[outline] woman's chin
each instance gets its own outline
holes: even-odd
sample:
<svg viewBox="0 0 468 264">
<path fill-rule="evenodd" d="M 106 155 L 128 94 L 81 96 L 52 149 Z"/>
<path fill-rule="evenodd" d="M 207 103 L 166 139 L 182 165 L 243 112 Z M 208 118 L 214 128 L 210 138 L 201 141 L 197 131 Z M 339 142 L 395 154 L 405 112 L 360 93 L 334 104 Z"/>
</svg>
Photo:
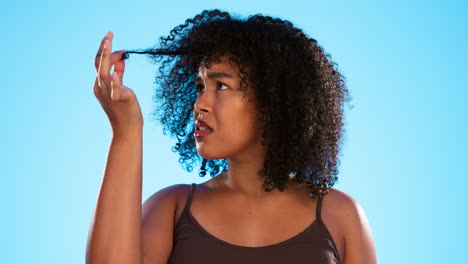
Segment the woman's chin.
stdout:
<svg viewBox="0 0 468 264">
<path fill-rule="evenodd" d="M 224 158 L 217 155 L 212 155 L 201 153 L 200 152 L 197 154 L 200 154 L 198 155 L 204 159 L 216 160 L 217 159 L 222 159 Z"/>
<path fill-rule="evenodd" d="M 219 152 L 215 153 L 210 151 L 208 151 L 202 147 L 197 147 L 197 152 L 199 156 L 205 159 L 222 159 L 226 158 L 226 157 L 222 155 L 221 156 Z"/>
</svg>

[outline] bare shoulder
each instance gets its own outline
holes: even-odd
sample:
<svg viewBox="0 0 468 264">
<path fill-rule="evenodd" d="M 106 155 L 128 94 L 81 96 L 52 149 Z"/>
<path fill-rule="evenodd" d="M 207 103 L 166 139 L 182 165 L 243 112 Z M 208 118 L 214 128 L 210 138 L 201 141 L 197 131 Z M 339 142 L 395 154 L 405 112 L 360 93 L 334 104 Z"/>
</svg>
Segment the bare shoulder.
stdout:
<svg viewBox="0 0 468 264">
<path fill-rule="evenodd" d="M 324 210 L 333 211 L 335 216 L 337 220 L 343 228 L 344 235 L 349 235 L 353 229 L 367 225 L 367 219 L 364 211 L 359 202 L 348 194 L 340 190 L 333 188 L 329 188 L 329 193 L 325 196 L 324 201 Z"/>
<path fill-rule="evenodd" d="M 171 205 L 175 206 L 178 201 L 179 201 L 180 197 L 185 195 L 190 185 L 188 184 L 173 184 L 175 185 L 168 186 L 164 188 L 157 191 L 145 200 L 143 204 L 143 215 L 146 210 L 151 210 L 146 212 L 149 213 L 154 206 L 160 206 L 156 204 L 162 203 L 167 205 Z"/>
<path fill-rule="evenodd" d="M 146 199 L 142 206 L 142 231 L 143 245 L 144 263 L 166 263 L 170 256 L 173 245 L 173 235 L 175 214 L 180 198 L 187 193 L 188 188 L 188 184 L 175 184 L 159 190 Z"/>
<path fill-rule="evenodd" d="M 361 263 L 376 263 L 376 252 L 371 230 L 365 213 L 359 202 L 348 194 L 340 190 L 331 187 L 328 194 L 324 197 L 324 204 L 327 203 L 329 209 L 335 217 L 338 226 L 340 226 L 345 244 L 345 253 L 344 264 Z"/>
<path fill-rule="evenodd" d="M 142 219 L 144 224 L 146 222 L 153 223 L 156 218 L 160 217 L 160 214 L 164 214 L 166 216 L 171 215 L 175 221 L 176 212 L 181 203 L 185 198 L 188 194 L 188 192 L 190 185 L 188 184 L 174 184 L 166 187 L 157 191 L 145 200 L 142 206 Z"/>
<path fill-rule="evenodd" d="M 324 203 L 327 202 L 334 210 L 338 210 L 342 212 L 348 212 L 345 214 L 350 214 L 349 210 L 350 211 L 356 210 L 358 206 L 359 208 L 359 203 L 352 197 L 346 193 L 340 190 L 333 188 L 329 188 L 329 192 L 324 198 Z"/>
</svg>

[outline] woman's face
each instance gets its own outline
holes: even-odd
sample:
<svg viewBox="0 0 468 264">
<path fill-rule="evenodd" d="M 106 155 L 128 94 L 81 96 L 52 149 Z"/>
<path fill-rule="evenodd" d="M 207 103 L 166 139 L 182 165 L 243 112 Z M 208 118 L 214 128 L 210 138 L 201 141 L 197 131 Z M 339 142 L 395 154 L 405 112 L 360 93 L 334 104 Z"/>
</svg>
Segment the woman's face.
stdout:
<svg viewBox="0 0 468 264">
<path fill-rule="evenodd" d="M 198 93 L 198 97 L 194 106 L 194 120 L 200 119 L 208 124 L 214 131 L 207 136 L 200 138 L 195 138 L 197 151 L 201 157 L 208 159 L 234 158 L 244 156 L 252 151 L 258 151 L 261 134 L 259 130 L 254 128 L 254 124 L 256 120 L 256 107 L 252 89 L 249 86 L 244 92 L 238 90 L 241 86 L 241 80 L 237 64 L 229 62 L 228 57 L 223 56 L 220 63 L 212 62 L 209 69 L 203 66 L 200 67 L 196 82 Z"/>
</svg>

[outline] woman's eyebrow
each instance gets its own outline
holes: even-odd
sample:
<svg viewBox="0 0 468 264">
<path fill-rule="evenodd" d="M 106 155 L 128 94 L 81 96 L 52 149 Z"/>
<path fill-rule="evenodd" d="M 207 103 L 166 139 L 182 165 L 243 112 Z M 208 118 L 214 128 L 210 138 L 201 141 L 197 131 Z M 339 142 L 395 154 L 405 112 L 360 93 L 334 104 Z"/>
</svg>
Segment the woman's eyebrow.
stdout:
<svg viewBox="0 0 468 264">
<path fill-rule="evenodd" d="M 231 79 L 234 78 L 233 76 L 227 73 L 221 72 L 214 72 L 212 73 L 208 73 L 207 77 L 211 79 L 218 78 L 227 78 Z M 200 75 L 197 75 L 196 80 L 197 81 L 201 81 L 201 79 L 202 79 Z"/>
</svg>

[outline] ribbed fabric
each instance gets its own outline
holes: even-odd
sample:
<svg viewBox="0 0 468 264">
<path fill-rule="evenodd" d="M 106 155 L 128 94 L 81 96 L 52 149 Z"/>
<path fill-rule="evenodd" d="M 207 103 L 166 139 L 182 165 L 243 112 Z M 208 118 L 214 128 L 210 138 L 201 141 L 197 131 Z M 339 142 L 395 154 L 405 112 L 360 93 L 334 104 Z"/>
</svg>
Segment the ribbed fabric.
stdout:
<svg viewBox="0 0 468 264">
<path fill-rule="evenodd" d="M 179 219 L 176 224 L 174 232 L 174 246 L 168 264 L 258 264 L 262 263 L 275 264 L 341 264 L 336 246 L 330 233 L 321 218 L 321 209 L 322 199 L 318 199 L 317 206 L 316 220 L 302 232 L 291 238 L 276 244 L 260 247 L 247 247 L 230 244 L 215 237 L 209 233 L 198 223 L 189 210 L 196 184 L 194 182 L 190 187 L 188 198 L 184 209 Z"/>
</svg>

